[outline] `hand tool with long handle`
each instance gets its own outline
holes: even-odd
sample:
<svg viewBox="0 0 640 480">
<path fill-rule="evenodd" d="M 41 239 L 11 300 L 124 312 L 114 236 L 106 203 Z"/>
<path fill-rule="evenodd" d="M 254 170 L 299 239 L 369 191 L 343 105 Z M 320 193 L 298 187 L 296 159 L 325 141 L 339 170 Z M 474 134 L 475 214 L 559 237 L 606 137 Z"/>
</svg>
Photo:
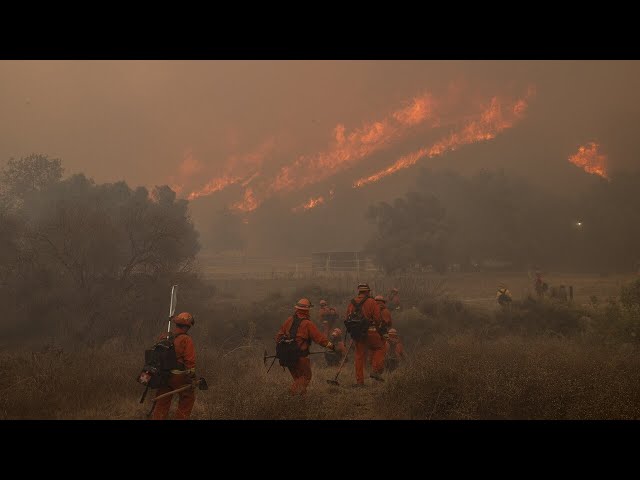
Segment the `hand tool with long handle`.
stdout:
<svg viewBox="0 0 640 480">
<path fill-rule="evenodd" d="M 145 417 L 150 418 L 155 408 L 157 400 L 167 397 L 191 388 L 195 389 L 196 385 L 200 390 L 208 390 L 208 385 L 206 381 L 202 376 L 200 379 L 193 383 L 179 388 L 153 398 L 151 408 Z"/>
<path fill-rule="evenodd" d="M 170 305 L 169 318 L 167 332 L 168 333 L 170 332 L 171 320 L 175 313 L 177 301 L 177 293 L 178 285 L 174 285 L 172 286 L 171 295 Z"/>
<path fill-rule="evenodd" d="M 208 386 L 206 381 L 202 376 L 200 379 L 193 383 L 184 386 L 166 393 L 158 396 L 151 400 L 155 402 L 161 399 L 189 389 L 196 388 L 196 386 L 201 390 L 207 390 Z"/>
<path fill-rule="evenodd" d="M 325 380 L 330 384 L 335 385 L 339 385 L 338 381 L 337 380 L 340 373 L 346 361 L 348 355 L 354 342 L 352 337 L 349 346 L 342 360 L 335 377 L 332 381 L 331 379 Z"/>
</svg>

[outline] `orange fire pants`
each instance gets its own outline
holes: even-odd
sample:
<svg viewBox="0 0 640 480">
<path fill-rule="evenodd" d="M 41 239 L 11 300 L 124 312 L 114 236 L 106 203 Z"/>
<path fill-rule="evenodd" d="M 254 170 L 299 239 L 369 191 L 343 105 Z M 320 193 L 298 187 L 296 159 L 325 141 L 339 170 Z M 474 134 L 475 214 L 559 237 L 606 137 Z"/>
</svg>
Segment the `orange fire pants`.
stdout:
<svg viewBox="0 0 640 480">
<path fill-rule="evenodd" d="M 288 367 L 291 374 L 294 380 L 290 388 L 291 395 L 295 395 L 297 394 L 304 395 L 312 377 L 311 366 L 309 356 L 305 357 L 300 357 L 297 362 L 293 367 Z"/>
<path fill-rule="evenodd" d="M 366 337 L 360 339 L 355 342 L 356 349 L 355 354 L 355 359 L 356 381 L 360 384 L 364 384 L 364 366 L 367 353 L 369 353 L 371 366 L 372 371 L 378 374 L 382 373 L 384 369 L 385 344 L 382 338 L 378 332 L 369 330 Z"/>
<path fill-rule="evenodd" d="M 188 389 L 175 394 L 179 396 L 178 406 L 173 419 L 180 420 L 185 420 L 189 418 L 195 402 L 195 389 Z M 170 375 L 169 379 L 168 386 L 162 387 L 157 390 L 156 397 L 191 383 L 191 381 L 186 374 L 180 374 L 176 375 Z M 153 412 L 152 420 L 167 420 L 172 400 L 175 395 L 171 395 L 161 399 L 156 402 Z"/>
</svg>

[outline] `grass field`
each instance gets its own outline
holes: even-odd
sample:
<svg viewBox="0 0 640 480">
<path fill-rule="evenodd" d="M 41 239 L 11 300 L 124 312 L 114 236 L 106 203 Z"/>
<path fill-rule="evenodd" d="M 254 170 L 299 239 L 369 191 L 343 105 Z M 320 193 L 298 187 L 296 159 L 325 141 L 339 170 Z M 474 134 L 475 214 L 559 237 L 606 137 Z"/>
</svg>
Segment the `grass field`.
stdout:
<svg viewBox="0 0 640 480">
<path fill-rule="evenodd" d="M 320 276 L 316 277 L 306 276 L 299 278 L 270 279 L 254 278 L 209 278 L 223 296 L 230 298 L 262 298 L 277 290 L 287 294 L 299 289 L 300 285 L 311 284 L 344 293 L 345 300 L 355 291 L 358 283 L 364 281 L 368 282 L 374 292 L 387 294 L 392 287 L 409 286 L 412 291 L 418 285 L 432 286 L 442 284 L 443 291 L 466 303 L 492 309 L 496 307 L 495 295 L 499 284 L 505 283 L 516 300 L 534 294 L 533 281 L 526 272 L 484 272 L 482 273 L 455 273 L 388 277 L 374 274 L 366 275 L 341 274 L 330 277 Z M 575 303 L 586 303 L 590 301 L 590 297 L 595 296 L 602 301 L 618 295 L 621 286 L 638 276 L 633 274 L 574 274 L 549 272 L 543 277 L 551 286 L 573 286 Z"/>
<path fill-rule="evenodd" d="M 306 398 L 289 397 L 290 374 L 275 365 L 268 375 L 261 359 L 265 349 L 273 352 L 273 333 L 290 312 L 295 297 L 307 295 L 316 303 L 325 296 L 342 311 L 358 280 L 352 277 L 279 280 L 212 279 L 217 289 L 212 301 L 220 310 L 209 318 L 200 317 L 192 333 L 197 350 L 198 373 L 207 379 L 210 389 L 198 393 L 192 419 L 640 419 L 640 350 L 635 332 L 640 330 L 639 317 L 633 312 L 612 323 L 610 334 L 605 300 L 615 298 L 632 276 L 574 275 L 547 273 L 544 279 L 552 285 L 574 285 L 575 301 L 567 306 L 549 306 L 529 316 L 496 313 L 495 290 L 498 283 L 506 283 L 518 300 L 532 292 L 527 274 L 481 274 L 477 273 L 367 279 L 375 291 L 385 292 L 397 284 L 409 308 L 394 316 L 407 345 L 408 361 L 381 384 L 368 378 L 365 390 L 350 388 L 355 381 L 352 361 L 342 371 L 339 388 L 325 383 L 336 371 L 323 365 L 322 355 L 313 359 L 313 378 Z M 153 340 L 115 337 L 100 345 L 73 344 L 56 347 L 56 339 L 44 339 L 39 343 L 5 345 L 0 356 L 0 419 L 145 419 L 152 394 L 142 406 L 138 401 L 143 389 L 135 380 L 142 366 L 143 351 Z M 460 299 L 462 307 L 447 300 L 433 315 L 422 313 L 419 300 L 427 297 Z M 589 304 L 597 333 L 573 320 L 585 314 L 575 311 L 582 303 Z M 532 321 L 546 324 L 544 329 L 514 327 L 514 322 Z M 589 299 L 595 294 L 604 304 L 595 307 Z M 534 318 L 547 312 L 558 319 Z M 221 324 L 232 326 L 222 333 Z"/>
<path fill-rule="evenodd" d="M 352 365 L 348 365 L 339 377 L 340 387 L 328 385 L 325 380 L 335 376 L 335 369 L 323 367 L 321 361 L 315 362 L 308 394 L 303 398 L 288 396 L 289 374 L 275 365 L 268 375 L 261 361 L 261 347 L 224 357 L 221 352 L 201 347 L 199 353 L 199 374 L 208 378 L 209 390 L 198 392 L 192 419 L 599 419 L 640 419 L 640 361 L 635 353 L 626 349 L 607 350 L 559 339 L 527 341 L 513 337 L 484 343 L 463 335 L 439 340 L 428 348 L 415 351 L 407 365 L 386 376 L 387 381 L 382 384 L 367 378 L 365 389 L 353 389 L 354 375 Z M 150 405 L 149 399 L 142 405 L 138 403 L 143 388 L 134 381 L 139 369 L 139 352 L 96 350 L 58 355 L 1 354 L 0 366 L 3 372 L 0 419 L 145 419 Z"/>
</svg>

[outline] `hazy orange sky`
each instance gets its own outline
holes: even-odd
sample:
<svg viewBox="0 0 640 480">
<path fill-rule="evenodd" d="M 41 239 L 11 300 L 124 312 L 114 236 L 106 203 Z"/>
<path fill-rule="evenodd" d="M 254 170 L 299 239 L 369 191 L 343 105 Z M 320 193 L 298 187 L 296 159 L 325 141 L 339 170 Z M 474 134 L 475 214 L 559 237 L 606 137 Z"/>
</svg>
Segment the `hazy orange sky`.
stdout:
<svg viewBox="0 0 640 480">
<path fill-rule="evenodd" d="M 366 123 L 376 121 L 405 106 L 414 98 L 427 92 L 439 98 L 455 88 L 478 100 L 494 95 L 522 96 L 531 84 L 537 92 L 527 113 L 529 123 L 522 123 L 517 138 L 529 137 L 543 143 L 552 138 L 566 138 L 566 158 L 579 144 L 598 139 L 614 162 L 627 165 L 638 161 L 635 133 L 640 120 L 640 62 L 590 61 L 117 61 L 0 61 L 0 132 L 0 161 L 36 152 L 62 158 L 67 172 L 83 172 L 100 182 L 124 179 L 132 185 L 151 185 L 182 181 L 180 171 L 197 170 L 187 181 L 191 189 L 201 187 L 234 158 L 237 163 L 252 155 L 264 154 L 266 162 L 281 165 L 326 149 L 334 139 L 336 126 L 341 123 L 348 133 Z"/>
</svg>

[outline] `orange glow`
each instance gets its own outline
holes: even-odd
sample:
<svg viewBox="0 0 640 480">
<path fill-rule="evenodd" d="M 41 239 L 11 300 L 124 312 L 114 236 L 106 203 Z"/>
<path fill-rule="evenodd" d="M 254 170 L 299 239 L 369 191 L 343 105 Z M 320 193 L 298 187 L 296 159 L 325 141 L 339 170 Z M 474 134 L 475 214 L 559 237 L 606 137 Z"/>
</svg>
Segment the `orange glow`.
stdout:
<svg viewBox="0 0 640 480">
<path fill-rule="evenodd" d="M 200 189 L 193 191 L 187 195 L 187 200 L 193 200 L 197 198 L 210 195 L 216 192 L 220 191 L 233 184 L 240 183 L 244 188 L 259 175 L 259 170 L 268 154 L 272 152 L 275 147 L 275 138 L 269 138 L 259 146 L 256 150 L 241 156 L 233 155 L 227 159 L 225 168 L 223 169 L 225 173 L 214 177 Z"/>
<path fill-rule="evenodd" d="M 183 185 L 175 184 L 170 184 L 169 187 L 172 190 L 176 193 L 176 196 L 179 196 L 183 189 Z"/>
<path fill-rule="evenodd" d="M 243 200 L 232 205 L 231 208 L 237 211 L 250 212 L 256 209 L 259 205 L 254 195 L 253 191 L 249 186 L 245 191 Z"/>
<path fill-rule="evenodd" d="M 189 148 L 184 154 L 183 158 L 177 170 L 178 171 L 177 175 L 170 178 L 169 186 L 178 196 L 184 189 L 185 183 L 189 181 L 189 179 L 202 171 L 204 166 L 201 162 L 194 157 L 192 152 Z"/>
<path fill-rule="evenodd" d="M 569 157 L 568 160 L 575 165 L 583 169 L 585 172 L 598 175 L 603 178 L 608 178 L 606 168 L 607 159 L 606 155 L 599 153 L 600 146 L 596 142 L 591 142 L 583 146 L 580 146 L 577 153 Z"/>
<path fill-rule="evenodd" d="M 309 210 L 326 202 L 323 196 L 320 196 L 315 198 L 311 198 L 305 203 L 296 207 L 291 210 L 292 212 L 296 213 Z"/>
<path fill-rule="evenodd" d="M 534 93 L 532 88 L 524 98 L 518 99 L 490 98 L 485 105 L 474 113 L 460 103 L 460 95 L 454 95 L 450 92 L 436 100 L 429 92 L 413 98 L 403 106 L 375 120 L 364 122 L 358 127 L 350 129 L 343 124 L 337 124 L 332 131 L 328 148 L 318 152 L 294 156 L 289 162 L 270 166 L 266 161 L 275 152 L 275 140 L 271 139 L 249 154 L 229 156 L 217 175 L 210 179 L 204 186 L 185 195 L 191 200 L 217 192 L 235 184 L 243 188 L 243 197 L 230 206 L 234 210 L 247 213 L 254 211 L 262 202 L 271 197 L 302 189 L 310 185 L 322 182 L 339 173 L 357 166 L 370 156 L 391 148 L 430 129 L 449 125 L 451 130 L 437 141 L 418 150 L 402 157 L 385 169 L 356 181 L 353 186 L 359 187 L 378 180 L 417 163 L 422 158 L 439 156 L 468 144 L 490 140 L 503 131 L 513 126 L 527 112 L 529 96 Z M 331 191 L 325 195 L 312 198 L 305 203 L 293 208 L 293 212 L 303 212 L 332 200 L 334 192 L 331 186 Z"/>
<path fill-rule="evenodd" d="M 372 154 L 405 137 L 410 128 L 435 117 L 434 110 L 436 103 L 430 94 L 426 94 L 420 97 L 414 98 L 408 106 L 393 112 L 382 120 L 366 123 L 361 127 L 348 134 L 344 125 L 338 124 L 334 130 L 335 143 L 329 150 L 308 156 L 301 156 L 291 164 L 281 168 L 269 189 L 271 193 L 294 190 L 323 180 L 354 164 Z"/>
<path fill-rule="evenodd" d="M 187 197 L 188 200 L 193 200 L 200 197 L 209 195 L 221 190 L 232 184 L 238 182 L 241 178 L 235 177 L 225 176 L 227 177 L 219 177 L 215 178 L 208 183 L 201 189 L 190 193 Z"/>
<path fill-rule="evenodd" d="M 528 97 L 534 93 L 531 88 L 527 96 L 503 107 L 501 100 L 494 96 L 487 107 L 475 118 L 467 121 L 466 125 L 459 130 L 452 133 L 429 147 L 425 147 L 404 156 L 388 167 L 369 176 L 361 178 L 354 183 L 352 187 L 357 188 L 377 181 L 398 171 L 409 167 L 415 164 L 424 157 L 431 158 L 442 155 L 447 152 L 455 150 L 464 145 L 493 139 L 499 133 L 513 126 L 526 112 Z"/>
</svg>

